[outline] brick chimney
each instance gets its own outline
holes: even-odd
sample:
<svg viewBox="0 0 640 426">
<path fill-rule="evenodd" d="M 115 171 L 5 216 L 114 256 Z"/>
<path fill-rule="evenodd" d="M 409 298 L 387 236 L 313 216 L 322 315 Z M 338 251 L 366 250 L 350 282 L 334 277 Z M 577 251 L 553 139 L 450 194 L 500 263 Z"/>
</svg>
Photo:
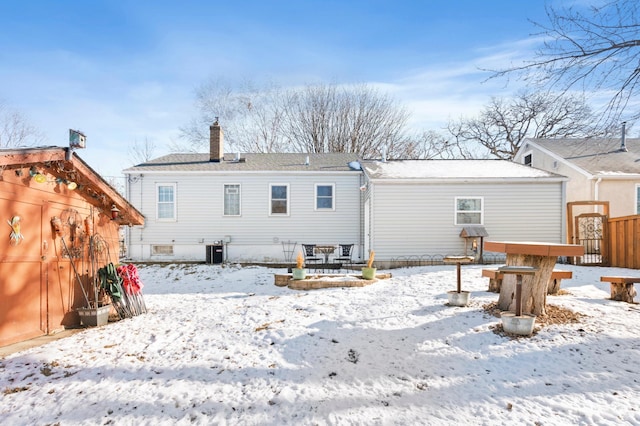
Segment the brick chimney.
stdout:
<svg viewBox="0 0 640 426">
<path fill-rule="evenodd" d="M 223 133 L 218 121 L 217 116 L 215 122 L 210 127 L 210 162 L 219 162 L 223 161 L 224 156 Z"/>
</svg>

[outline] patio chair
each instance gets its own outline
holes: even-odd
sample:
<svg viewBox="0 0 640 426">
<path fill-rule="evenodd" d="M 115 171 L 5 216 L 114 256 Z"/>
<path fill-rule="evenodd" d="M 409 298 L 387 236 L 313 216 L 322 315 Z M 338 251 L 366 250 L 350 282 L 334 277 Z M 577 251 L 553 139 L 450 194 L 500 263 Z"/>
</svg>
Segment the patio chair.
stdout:
<svg viewBox="0 0 640 426">
<path fill-rule="evenodd" d="M 335 262 L 338 263 L 352 264 L 352 252 L 354 244 L 339 244 L 339 252 L 338 257 L 335 258 Z"/>
<path fill-rule="evenodd" d="M 316 244 L 302 244 L 303 249 L 303 253 L 306 266 L 309 268 L 311 264 L 318 264 L 321 262 L 321 258 L 315 255 L 315 250 Z"/>
</svg>

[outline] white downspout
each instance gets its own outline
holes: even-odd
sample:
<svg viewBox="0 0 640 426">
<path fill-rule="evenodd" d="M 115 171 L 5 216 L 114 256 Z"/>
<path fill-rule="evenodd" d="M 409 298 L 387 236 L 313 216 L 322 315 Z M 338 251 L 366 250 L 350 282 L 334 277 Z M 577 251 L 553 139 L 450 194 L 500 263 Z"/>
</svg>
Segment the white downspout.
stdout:
<svg viewBox="0 0 640 426">
<path fill-rule="evenodd" d="M 593 192 L 594 197 L 594 201 L 599 201 L 599 184 L 601 183 L 602 179 L 602 177 L 598 177 L 594 185 L 594 194 Z M 595 207 L 594 205 L 594 212 L 598 213 L 597 212 L 598 208 L 597 204 Z"/>
</svg>

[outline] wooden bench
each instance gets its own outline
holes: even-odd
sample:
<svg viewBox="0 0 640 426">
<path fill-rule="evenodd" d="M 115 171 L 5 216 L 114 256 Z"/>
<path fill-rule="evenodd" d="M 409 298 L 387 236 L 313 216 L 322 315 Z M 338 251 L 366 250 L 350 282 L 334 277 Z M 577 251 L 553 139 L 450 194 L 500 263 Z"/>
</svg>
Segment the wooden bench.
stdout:
<svg viewBox="0 0 640 426">
<path fill-rule="evenodd" d="M 634 303 L 634 298 L 636 294 L 636 291 L 634 287 L 634 283 L 640 283 L 640 277 L 620 276 L 602 276 L 600 279 L 601 282 L 610 282 L 611 300 L 620 301 L 624 301 L 630 303 Z"/>
<path fill-rule="evenodd" d="M 558 270 L 554 269 L 548 284 L 547 294 L 557 294 L 560 288 L 562 278 L 563 279 L 572 279 L 572 271 Z M 489 286 L 488 291 L 499 293 L 501 288 L 502 281 L 504 277 L 504 274 L 496 269 L 482 269 L 482 277 L 489 277 Z"/>
</svg>

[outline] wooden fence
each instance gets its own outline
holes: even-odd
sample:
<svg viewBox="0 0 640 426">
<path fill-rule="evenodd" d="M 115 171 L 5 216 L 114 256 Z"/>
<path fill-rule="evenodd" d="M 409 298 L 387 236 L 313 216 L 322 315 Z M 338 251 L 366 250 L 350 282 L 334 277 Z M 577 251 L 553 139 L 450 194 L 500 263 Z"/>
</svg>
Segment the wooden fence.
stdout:
<svg viewBox="0 0 640 426">
<path fill-rule="evenodd" d="M 614 218 L 609 218 L 608 223 L 609 249 L 609 264 L 613 267 L 640 269 L 640 215 L 627 216 Z"/>
</svg>

